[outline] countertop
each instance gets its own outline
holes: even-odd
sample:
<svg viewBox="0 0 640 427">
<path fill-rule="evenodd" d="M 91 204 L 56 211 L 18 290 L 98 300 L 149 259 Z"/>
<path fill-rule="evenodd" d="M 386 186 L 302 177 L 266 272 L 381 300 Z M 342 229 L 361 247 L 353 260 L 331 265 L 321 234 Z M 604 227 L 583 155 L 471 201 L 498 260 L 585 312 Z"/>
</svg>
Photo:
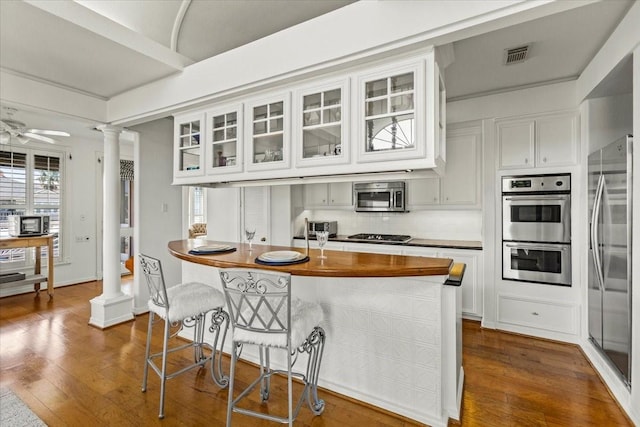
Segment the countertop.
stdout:
<svg viewBox="0 0 640 427">
<path fill-rule="evenodd" d="M 423 239 L 415 238 L 406 243 L 398 242 L 393 242 L 370 240 L 365 241 L 348 239 L 348 235 L 336 235 L 338 236 L 329 238 L 329 241 L 355 243 L 378 244 L 383 244 L 404 246 L 425 247 L 433 247 L 457 249 L 478 250 L 482 250 L 482 242 L 478 241 L 450 240 Z M 304 240 L 304 236 L 295 236 L 294 239 L 300 239 Z M 316 238 L 310 237 L 311 241 Z"/>
<path fill-rule="evenodd" d="M 168 250 L 173 256 L 186 261 L 222 268 L 238 267 L 243 268 L 255 268 L 282 271 L 299 276 L 340 277 L 394 277 L 417 276 L 449 275 L 453 262 L 450 258 L 437 258 L 352 252 L 325 250 L 326 259 L 319 259 L 320 249 L 309 249 L 310 261 L 303 263 L 284 266 L 269 266 L 255 263 L 256 257 L 265 252 L 288 250 L 304 253 L 304 249 L 269 245 L 254 245 L 250 252 L 248 243 L 221 242 L 199 239 L 176 240 L 168 243 Z M 196 255 L 188 254 L 190 250 L 196 247 L 222 243 L 235 247 L 237 251 L 210 255 Z"/>
</svg>

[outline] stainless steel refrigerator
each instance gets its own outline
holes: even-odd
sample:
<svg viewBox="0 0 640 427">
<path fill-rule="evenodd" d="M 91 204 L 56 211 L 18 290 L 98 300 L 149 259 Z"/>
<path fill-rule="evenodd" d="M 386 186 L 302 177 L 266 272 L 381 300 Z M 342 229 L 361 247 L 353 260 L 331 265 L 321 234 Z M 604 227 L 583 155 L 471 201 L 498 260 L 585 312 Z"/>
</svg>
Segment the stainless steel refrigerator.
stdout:
<svg viewBox="0 0 640 427">
<path fill-rule="evenodd" d="M 618 371 L 626 385 L 630 388 L 631 370 L 631 311 L 632 277 L 631 273 L 632 199 L 632 136 L 628 135 L 589 155 L 588 162 L 589 231 L 589 271 L 588 278 L 589 332 L 591 340 Z"/>
</svg>

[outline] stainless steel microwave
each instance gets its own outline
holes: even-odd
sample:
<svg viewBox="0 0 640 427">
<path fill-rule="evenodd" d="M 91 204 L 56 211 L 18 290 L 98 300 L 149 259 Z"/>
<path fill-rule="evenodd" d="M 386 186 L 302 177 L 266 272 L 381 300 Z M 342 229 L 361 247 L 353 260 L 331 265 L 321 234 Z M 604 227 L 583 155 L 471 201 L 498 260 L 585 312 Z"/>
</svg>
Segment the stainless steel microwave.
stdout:
<svg viewBox="0 0 640 427">
<path fill-rule="evenodd" d="M 406 189 L 404 181 L 392 181 L 388 182 L 354 183 L 354 190 L 355 212 L 406 212 Z"/>
<path fill-rule="evenodd" d="M 8 234 L 13 237 L 36 236 L 45 235 L 49 233 L 50 217 L 46 215 L 10 215 L 7 217 L 8 223 Z"/>
</svg>

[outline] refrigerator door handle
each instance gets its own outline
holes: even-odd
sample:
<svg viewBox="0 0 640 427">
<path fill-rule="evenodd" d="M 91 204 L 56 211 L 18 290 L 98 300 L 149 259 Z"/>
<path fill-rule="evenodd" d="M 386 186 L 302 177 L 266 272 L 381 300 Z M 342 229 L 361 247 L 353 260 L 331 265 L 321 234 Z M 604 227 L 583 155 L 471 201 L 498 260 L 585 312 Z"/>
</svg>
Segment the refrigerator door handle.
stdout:
<svg viewBox="0 0 640 427">
<path fill-rule="evenodd" d="M 604 177 L 600 175 L 597 186 L 592 215 L 591 233 L 592 249 L 599 286 L 602 291 L 604 291 L 604 281 L 602 263 L 600 256 L 600 252 L 598 236 L 598 222 L 600 218 L 600 211 L 602 199 L 604 183 Z"/>
</svg>

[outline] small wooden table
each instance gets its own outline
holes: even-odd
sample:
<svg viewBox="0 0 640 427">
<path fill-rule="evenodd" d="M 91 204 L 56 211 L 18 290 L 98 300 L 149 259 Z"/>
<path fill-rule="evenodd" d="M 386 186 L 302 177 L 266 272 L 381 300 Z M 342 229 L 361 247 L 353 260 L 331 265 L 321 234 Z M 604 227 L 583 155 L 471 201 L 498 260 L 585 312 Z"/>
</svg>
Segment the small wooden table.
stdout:
<svg viewBox="0 0 640 427">
<path fill-rule="evenodd" d="M 34 291 L 39 294 L 40 288 L 40 283 L 47 282 L 47 291 L 49 296 L 53 298 L 54 290 L 54 266 L 53 247 L 54 235 L 43 235 L 45 236 L 21 237 L 0 238 L 0 249 L 7 249 L 35 247 L 35 263 L 34 274 L 28 276 L 22 280 L 11 282 L 7 282 L 13 285 L 34 284 Z M 41 274 L 41 248 L 46 245 L 48 249 L 48 275 L 46 276 Z"/>
</svg>

